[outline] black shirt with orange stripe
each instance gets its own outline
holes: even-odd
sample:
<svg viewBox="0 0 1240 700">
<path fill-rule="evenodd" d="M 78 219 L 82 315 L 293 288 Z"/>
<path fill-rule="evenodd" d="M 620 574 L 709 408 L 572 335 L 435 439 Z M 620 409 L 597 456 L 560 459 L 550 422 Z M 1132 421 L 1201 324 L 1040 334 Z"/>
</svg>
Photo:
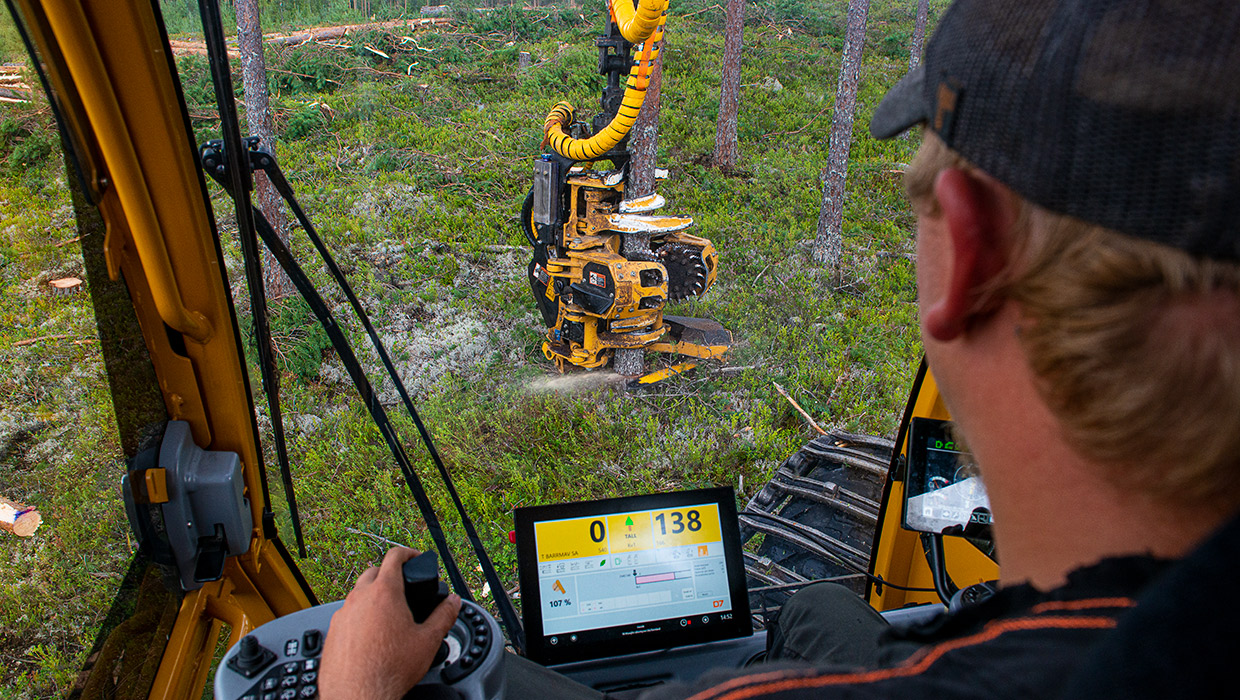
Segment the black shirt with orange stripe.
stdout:
<svg viewBox="0 0 1240 700">
<path fill-rule="evenodd" d="M 1045 593 L 1025 584 L 1004 588 L 985 601 L 911 630 L 888 630 L 884 640 L 921 642 L 926 646 L 905 661 L 891 668 L 861 669 L 776 662 L 728 672 L 711 671 L 694 685 L 673 684 L 646 692 L 641 700 L 800 700 L 830 698 L 1044 698 L 1056 696 L 1090 649 L 1135 603 L 1134 599 L 1168 564 L 1145 556 L 1110 559 L 1072 573 L 1064 586 Z"/>
</svg>

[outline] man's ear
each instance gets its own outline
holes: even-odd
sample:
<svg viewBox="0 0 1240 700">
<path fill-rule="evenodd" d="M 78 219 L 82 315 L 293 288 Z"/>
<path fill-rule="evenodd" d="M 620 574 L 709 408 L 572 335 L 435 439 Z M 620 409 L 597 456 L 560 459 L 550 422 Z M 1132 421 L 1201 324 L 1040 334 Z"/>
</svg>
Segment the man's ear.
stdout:
<svg viewBox="0 0 1240 700">
<path fill-rule="evenodd" d="M 935 180 L 934 191 L 947 231 L 947 242 L 950 248 L 947 254 L 949 278 L 946 282 L 944 294 L 925 310 L 924 323 L 927 332 L 938 341 L 954 340 L 968 330 L 973 323 L 988 315 L 994 309 L 982 306 L 982 295 L 984 287 L 1003 271 L 1007 262 L 1007 233 L 1015 218 L 1015 208 L 1011 195 L 1002 185 L 986 177 L 955 168 L 942 171 Z"/>
</svg>

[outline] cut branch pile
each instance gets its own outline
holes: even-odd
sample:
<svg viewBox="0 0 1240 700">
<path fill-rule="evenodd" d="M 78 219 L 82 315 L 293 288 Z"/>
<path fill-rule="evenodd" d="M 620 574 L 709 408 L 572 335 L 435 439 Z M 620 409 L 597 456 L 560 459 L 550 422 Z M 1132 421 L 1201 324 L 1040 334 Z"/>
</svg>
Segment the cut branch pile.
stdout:
<svg viewBox="0 0 1240 700">
<path fill-rule="evenodd" d="M 25 65 L 2 65 L 0 69 L 0 103 L 26 103 L 31 101 L 31 87 L 25 78 Z"/>
<path fill-rule="evenodd" d="M 451 26 L 452 19 L 436 17 L 434 18 L 409 18 L 379 22 L 311 28 L 291 33 L 269 33 L 264 35 L 264 43 L 279 46 L 299 45 L 314 42 L 321 42 L 341 38 L 354 33 L 378 30 L 390 30 L 400 28 L 415 30 Z M 207 51 L 204 41 L 170 40 L 169 43 L 174 55 L 206 55 Z M 235 45 L 235 39 L 229 39 L 229 58 L 239 58 L 240 54 Z"/>
</svg>

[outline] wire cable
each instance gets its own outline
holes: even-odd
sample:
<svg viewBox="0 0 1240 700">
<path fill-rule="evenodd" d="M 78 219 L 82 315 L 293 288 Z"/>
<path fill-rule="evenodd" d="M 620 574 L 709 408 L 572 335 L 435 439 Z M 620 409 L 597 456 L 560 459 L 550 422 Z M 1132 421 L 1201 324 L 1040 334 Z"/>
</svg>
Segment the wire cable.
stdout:
<svg viewBox="0 0 1240 700">
<path fill-rule="evenodd" d="M 221 176 L 228 179 L 226 186 L 234 201 L 237 226 L 243 254 L 245 274 L 251 305 L 251 317 L 257 349 L 263 388 L 266 395 L 274 445 L 299 554 L 305 559 L 306 553 L 289 463 L 280 403 L 279 377 L 276 368 L 262 273 L 261 252 L 258 246 L 250 196 L 253 183 L 249 167 L 226 167 Z M 200 0 L 199 4 L 211 74 L 221 121 L 222 142 L 220 148 L 223 165 L 233 158 L 244 165 L 247 160 L 233 93 L 231 75 L 218 3 L 211 0 Z M 261 448 L 256 455 L 261 466 Z M 268 498 L 263 508 L 271 509 Z M 265 484 L 265 473 L 259 468 Z"/>
<path fill-rule="evenodd" d="M 273 156 L 259 149 L 250 150 L 251 166 L 264 172 L 293 212 L 303 230 L 319 254 L 333 279 L 346 297 L 370 339 L 432 459 L 460 517 L 471 546 L 483 570 L 484 577 L 494 594 L 501 620 L 509 634 L 509 640 L 517 650 L 524 650 L 524 637 L 520 619 L 464 505 L 456 489 L 453 481 L 396 368 L 363 307 L 330 252 L 317 233 L 311 221 L 297 201 L 291 187 Z"/>
</svg>

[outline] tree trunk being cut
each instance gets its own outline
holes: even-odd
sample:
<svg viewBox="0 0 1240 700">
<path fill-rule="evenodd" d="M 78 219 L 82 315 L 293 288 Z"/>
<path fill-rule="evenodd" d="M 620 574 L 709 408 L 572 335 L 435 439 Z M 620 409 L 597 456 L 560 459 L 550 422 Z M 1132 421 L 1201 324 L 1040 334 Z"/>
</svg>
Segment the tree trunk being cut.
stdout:
<svg viewBox="0 0 1240 700">
<path fill-rule="evenodd" d="M 625 200 L 636 199 L 654 194 L 656 190 L 655 165 L 656 161 L 659 118 L 661 103 L 663 68 L 663 56 L 662 49 L 666 47 L 666 32 L 655 63 L 644 101 L 632 131 L 629 149 L 631 154 L 630 171 L 625 190 Z"/>
</svg>

